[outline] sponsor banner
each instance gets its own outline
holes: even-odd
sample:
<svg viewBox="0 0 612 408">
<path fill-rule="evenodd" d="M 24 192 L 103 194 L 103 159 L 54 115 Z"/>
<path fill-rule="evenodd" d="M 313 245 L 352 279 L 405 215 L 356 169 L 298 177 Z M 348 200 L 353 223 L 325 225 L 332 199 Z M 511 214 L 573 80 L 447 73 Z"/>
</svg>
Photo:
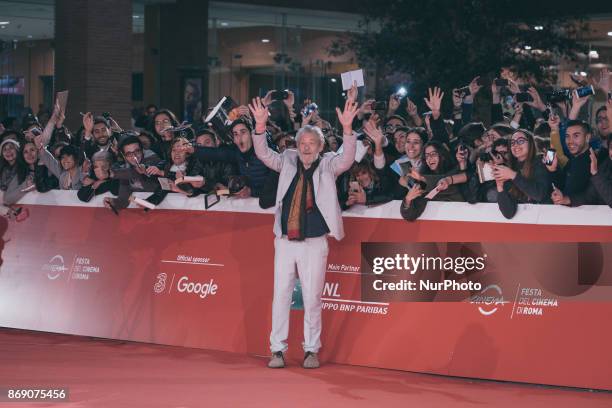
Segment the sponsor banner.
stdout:
<svg viewBox="0 0 612 408">
<path fill-rule="evenodd" d="M 612 327 L 607 323 L 612 312 L 610 273 L 612 232 L 609 227 L 418 221 L 412 224 L 399 219 L 344 218 L 346 238 L 339 242 L 330 240 L 326 279 L 322 296 L 323 326 L 321 358 L 325 361 L 439 374 L 612 390 L 612 353 L 608 352 L 612 339 Z M 30 217 L 23 223 L 0 223 L 3 240 L 0 274 L 0 326 L 265 355 L 269 353 L 274 250 L 272 229 L 273 215 L 245 212 L 156 210 L 145 213 L 140 210 L 126 210 L 118 217 L 104 208 L 45 206 L 29 206 Z M 452 258 L 452 268 L 436 270 L 435 282 L 444 282 L 444 277 L 463 284 L 470 279 L 482 285 L 481 289 L 462 288 L 456 293 L 441 289 L 408 295 L 401 289 L 387 295 L 364 292 L 363 284 L 381 276 L 388 282 L 399 279 L 398 273 L 426 278 L 432 271 L 387 269 L 382 260 L 383 273 L 373 273 L 374 257 L 392 258 L 403 253 L 412 256 Z M 301 358 L 303 307 L 300 291 L 296 286 L 291 312 L 290 357 Z M 485 254 L 484 270 L 466 270 Z M 474 257 L 474 262 L 457 261 L 458 257 Z"/>
</svg>

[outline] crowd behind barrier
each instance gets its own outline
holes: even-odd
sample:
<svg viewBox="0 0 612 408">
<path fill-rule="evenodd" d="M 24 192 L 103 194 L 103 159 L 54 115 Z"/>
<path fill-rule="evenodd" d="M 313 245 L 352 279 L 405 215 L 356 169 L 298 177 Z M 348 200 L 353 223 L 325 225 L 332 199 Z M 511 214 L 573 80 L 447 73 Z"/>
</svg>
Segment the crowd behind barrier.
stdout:
<svg viewBox="0 0 612 408">
<path fill-rule="evenodd" d="M 612 91 L 608 69 L 603 69 L 594 84 L 579 83 L 576 89 L 550 91 L 521 81 L 506 69 L 491 84 L 491 125 L 474 119 L 475 96 L 485 88 L 478 77 L 462 88 L 445 91 L 431 87 L 423 101 L 429 111 L 421 114 L 416 104 L 401 92 L 394 93 L 384 102 L 366 98 L 355 85 L 347 91 L 346 98 L 360 107 L 352 126 L 359 138 L 353 166 L 337 178 L 336 190 L 342 210 L 352 215 L 361 212 L 397 217 L 412 221 L 437 215 L 444 217 L 483 212 L 491 218 L 490 209 L 496 208 L 498 221 L 531 219 L 526 209 L 538 204 L 550 204 L 533 211 L 557 215 L 570 224 L 587 214 L 600 216 L 599 225 L 609 225 L 612 203 L 612 128 Z M 59 189 L 72 192 L 60 195 L 63 206 L 68 196 L 75 202 L 101 201 L 106 208 L 118 214 L 122 209 L 136 205 L 149 211 L 169 200 L 190 209 L 195 196 L 216 201 L 219 197 L 230 196 L 214 206 L 218 209 L 234 206 L 242 199 L 256 198 L 262 210 L 275 205 L 278 174 L 267 167 L 254 149 L 254 104 L 239 105 L 228 98 L 193 123 L 180 123 L 173 112 L 150 105 L 142 112 L 135 114 L 126 131 L 107 113 L 98 116 L 90 112 L 82 114 L 82 126 L 73 132 L 64 126 L 66 109 L 59 99 L 51 114 L 27 115 L 19 126 L 8 118 L 2 121 L 0 148 L 0 187 L 3 215 L 20 221 L 26 218 L 19 204 L 41 201 L 36 192 L 44 195 Z M 321 154 L 342 154 L 342 136 L 331 122 L 321 117 L 316 103 L 307 99 L 300 107 L 291 91 L 271 91 L 258 99 L 269 113 L 265 135 L 267 145 L 275 151 L 303 148 L 296 134 L 301 130 L 322 136 Z M 590 105 L 600 91 L 607 100 L 590 119 Z M 597 211 L 556 211 L 560 207 L 582 207 L 596 205 Z M 446 116 L 442 108 L 445 95 L 452 98 L 453 112 Z M 45 124 L 39 120 L 42 116 L 50 117 Z M 453 202 L 432 207 L 434 202 Z"/>
</svg>

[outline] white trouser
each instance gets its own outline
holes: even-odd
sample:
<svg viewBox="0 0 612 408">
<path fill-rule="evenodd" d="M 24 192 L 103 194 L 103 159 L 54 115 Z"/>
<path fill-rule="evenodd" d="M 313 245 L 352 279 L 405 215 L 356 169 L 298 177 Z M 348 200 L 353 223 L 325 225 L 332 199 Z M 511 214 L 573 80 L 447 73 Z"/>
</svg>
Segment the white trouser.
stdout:
<svg viewBox="0 0 612 408">
<path fill-rule="evenodd" d="M 270 339 L 272 352 L 286 351 L 289 328 L 290 309 L 292 300 L 292 295 L 296 281 L 295 276 L 296 266 L 301 286 L 304 308 L 304 340 L 303 347 L 304 351 L 317 352 L 321 346 L 320 338 L 321 330 L 321 298 L 324 285 L 328 250 L 327 238 L 325 235 L 317 238 L 308 238 L 303 241 L 290 241 L 284 236 L 280 238 L 275 238 L 274 285 L 274 291 L 272 309 L 272 328 Z"/>
</svg>

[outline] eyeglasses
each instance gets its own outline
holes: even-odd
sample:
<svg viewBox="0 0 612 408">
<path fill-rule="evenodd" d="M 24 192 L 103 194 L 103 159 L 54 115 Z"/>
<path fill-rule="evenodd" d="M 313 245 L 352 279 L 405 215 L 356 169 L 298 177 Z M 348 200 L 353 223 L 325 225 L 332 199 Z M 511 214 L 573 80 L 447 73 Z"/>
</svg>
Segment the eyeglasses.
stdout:
<svg viewBox="0 0 612 408">
<path fill-rule="evenodd" d="M 525 138 L 519 138 L 515 140 L 511 140 L 510 143 L 511 146 L 520 145 L 518 146 L 522 145 L 527 142 L 527 139 Z"/>
<path fill-rule="evenodd" d="M 507 151 L 502 151 L 494 150 L 492 151 L 493 155 L 500 155 L 505 156 L 509 154 L 509 152 Z"/>
<path fill-rule="evenodd" d="M 142 152 L 141 148 L 133 151 L 127 152 L 125 154 L 126 157 L 135 157 L 141 154 Z"/>
<path fill-rule="evenodd" d="M 435 158 L 439 157 L 439 153 L 437 152 L 432 152 L 430 153 L 425 153 L 424 155 L 426 159 L 429 158 Z"/>
</svg>

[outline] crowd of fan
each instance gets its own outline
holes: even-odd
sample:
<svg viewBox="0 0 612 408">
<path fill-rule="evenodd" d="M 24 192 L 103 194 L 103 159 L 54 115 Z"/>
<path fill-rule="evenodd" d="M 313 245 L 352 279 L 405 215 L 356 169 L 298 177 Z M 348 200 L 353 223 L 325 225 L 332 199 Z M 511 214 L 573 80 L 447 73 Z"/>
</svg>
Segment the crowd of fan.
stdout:
<svg viewBox="0 0 612 408">
<path fill-rule="evenodd" d="M 483 88 L 477 77 L 467 86 L 450 91 L 453 104 L 452 116 L 444 117 L 441 106 L 445 93 L 438 88 L 430 89 L 424 100 L 429 112 L 419 113 L 415 102 L 395 93 L 383 105 L 371 99 L 361 103 L 353 125 L 361 145 L 352 168 L 337 178 L 337 194 L 343 210 L 358 205 L 370 206 L 402 199 L 398 206 L 404 219 L 417 220 L 430 200 L 497 203 L 506 219 L 515 216 L 519 203 L 536 203 L 575 206 L 594 204 L 612 205 L 612 128 L 612 103 L 609 71 L 603 69 L 594 89 L 607 95 L 607 102 L 596 111 L 593 130 L 587 107 L 594 96 L 567 92 L 565 98 L 547 99 L 535 87 L 519 83 L 507 71 L 502 75 L 507 82 L 493 81 L 491 85 L 491 127 L 472 120 L 475 97 Z M 243 105 L 234 110 L 235 119 L 220 131 L 207 123 L 182 125 L 171 111 L 150 105 L 131 126 L 133 131 L 123 131 L 109 115 L 83 114 L 82 127 L 73 133 L 63 125 L 64 116 L 57 105 L 46 124 L 41 124 L 34 115 L 27 116 L 19 129 L 1 127 L 0 188 L 5 215 L 14 214 L 14 204 L 30 191 L 46 192 L 53 189 L 74 190 L 79 200 L 87 202 L 97 195 L 109 192 L 113 195 L 104 199 L 105 206 L 117 212 L 129 205 L 132 192 L 150 192 L 147 202 L 157 205 L 170 193 L 183 194 L 190 197 L 217 192 L 238 198 L 257 197 L 262 208 L 274 206 L 279 175 L 264 165 L 254 152 L 252 137 L 254 122 L 248 107 Z M 261 100 L 271 113 L 267 126 L 268 145 L 279 152 L 296 147 L 295 131 L 306 125 L 315 126 L 325 143 L 323 153 L 336 154 L 342 150 L 342 138 L 332 124 L 321 117 L 317 105 L 308 100 L 298 107 L 292 92 L 271 92 Z M 484 163 L 489 163 L 493 178 L 484 182 L 478 174 Z M 347 92 L 347 99 L 358 100 L 358 89 L 354 87 Z M 517 94 L 529 94 L 528 102 L 518 102 Z M 164 190 L 158 178 L 169 179 Z M 555 152 L 546 160 L 546 152 L 552 148 Z"/>
</svg>

